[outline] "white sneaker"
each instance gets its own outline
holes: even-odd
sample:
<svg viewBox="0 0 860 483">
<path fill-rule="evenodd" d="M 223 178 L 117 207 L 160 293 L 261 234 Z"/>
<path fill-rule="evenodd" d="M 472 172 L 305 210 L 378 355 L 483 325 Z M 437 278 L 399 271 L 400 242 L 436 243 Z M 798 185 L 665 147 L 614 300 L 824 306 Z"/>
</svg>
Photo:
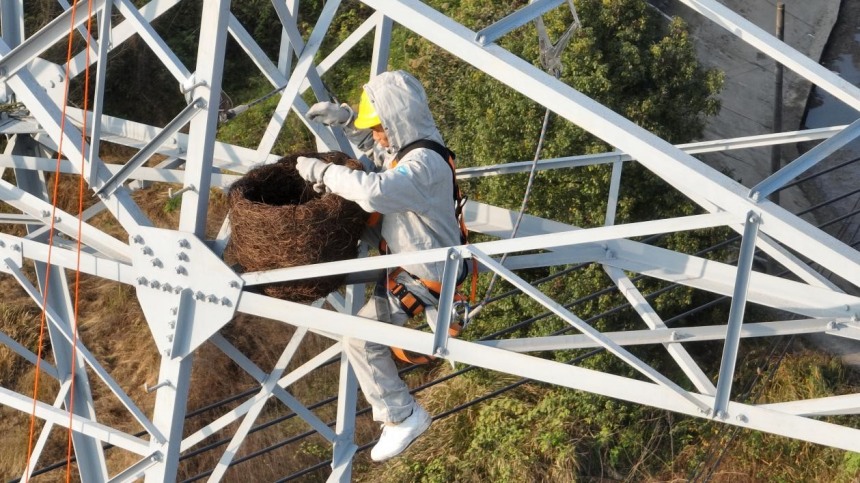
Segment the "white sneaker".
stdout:
<svg viewBox="0 0 860 483">
<path fill-rule="evenodd" d="M 432 418 L 419 404 L 415 403 L 412 414 L 402 422 L 396 425 L 384 425 L 382 434 L 378 442 L 371 450 L 371 459 L 374 461 L 383 461 L 393 457 L 399 454 L 409 446 L 413 441 L 427 430 L 431 424 Z"/>
</svg>

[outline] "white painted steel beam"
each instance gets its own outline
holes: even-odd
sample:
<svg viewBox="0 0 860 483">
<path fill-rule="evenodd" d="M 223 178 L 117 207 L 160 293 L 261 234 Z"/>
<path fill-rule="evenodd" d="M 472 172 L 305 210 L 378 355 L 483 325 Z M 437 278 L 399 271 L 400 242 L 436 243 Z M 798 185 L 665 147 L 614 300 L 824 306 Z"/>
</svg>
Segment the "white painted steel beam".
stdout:
<svg viewBox="0 0 860 483">
<path fill-rule="evenodd" d="M 628 242 L 608 242 L 616 258 L 605 260 L 606 264 L 622 269 L 727 296 L 732 294 L 736 270 L 733 266 L 642 244 L 635 244 Z M 750 281 L 748 298 L 750 302 L 791 312 L 807 317 L 836 318 L 849 317 L 860 312 L 860 298 L 842 293 L 753 271 L 750 275 Z"/>
<path fill-rule="evenodd" d="M 182 442 L 181 451 L 185 451 L 198 444 L 240 418 L 245 414 L 251 406 L 250 400 L 230 411 L 196 432 L 186 437 Z M 278 387 L 284 390 L 296 381 L 317 369 L 323 364 L 342 353 L 342 343 L 338 342 L 303 364 L 278 381 Z M 250 368 L 253 364 L 241 353 L 228 348 L 225 352 L 235 361 L 240 361 L 250 369 L 248 373 L 252 375 L 256 374 L 262 377 L 264 373 L 258 368 Z M 218 347 L 223 350 L 226 345 L 222 344 Z"/>
<path fill-rule="evenodd" d="M 141 426 L 148 431 L 154 440 L 162 439 L 161 434 L 107 371 L 101 365 L 90 351 L 79 340 L 75 340 L 67 325 L 51 306 L 44 306 L 40 295 L 21 271 L 21 267 L 15 266 L 8 258 L 4 261 L 19 284 L 36 304 L 45 311 L 47 322 L 52 325 L 67 343 L 75 344 L 77 353 L 90 367 Z"/>
<path fill-rule="evenodd" d="M 705 417 L 704 413 L 671 390 L 660 385 L 598 372 L 574 366 L 484 346 L 460 339 L 451 339 L 448 343 L 448 359 L 557 385 L 698 417 Z M 427 354 L 433 346 L 433 334 L 297 304 L 246 292 L 240 303 L 239 311 L 327 332 L 334 333 Z M 787 415 L 743 404 L 730 402 L 723 423 L 785 436 L 853 451 L 860 451 L 860 430 L 796 416 Z M 704 395 L 687 393 L 704 404 L 711 405 L 714 398 Z"/>
<path fill-rule="evenodd" d="M 71 425 L 72 430 L 139 455 L 149 455 L 148 441 L 132 436 L 103 424 L 74 415 L 70 417 L 67 411 L 62 410 L 37 400 L 35 406 L 35 416 L 59 427 L 67 428 Z M 30 415 L 33 411 L 34 403 L 32 397 L 24 396 L 0 386 L 0 403 L 14 409 Z"/>
<path fill-rule="evenodd" d="M 52 216 L 54 217 L 53 228 L 76 240 L 79 235 L 79 229 L 76 217 L 57 208 L 53 207 L 50 203 L 43 201 L 3 180 L 0 180 L 0 199 L 8 204 L 37 219 L 47 220 L 44 222 L 49 224 Z M 128 252 L 128 246 L 91 225 L 84 223 L 80 235 L 82 243 L 95 249 L 109 257 L 123 261 L 131 261 Z"/>
<path fill-rule="evenodd" d="M 512 285 L 556 315 L 593 340 L 605 349 L 657 384 L 670 390 L 676 395 L 698 407 L 701 411 L 706 411 L 708 407 L 675 383 L 657 371 L 625 349 L 604 336 L 581 319 L 566 309 L 561 305 L 540 292 L 525 281 L 480 251 L 474 245 L 467 248 L 477 257 L 479 261 L 504 278 Z"/>
<path fill-rule="evenodd" d="M 745 149 L 828 139 L 848 126 L 838 126 L 733 138 L 680 144 L 674 146 L 688 154 L 701 154 Z M 606 153 L 588 154 L 542 159 L 538 161 L 536 170 L 540 171 L 554 169 L 581 167 L 593 165 L 632 161 L 634 157 L 628 154 L 615 152 L 604 152 Z M 528 160 L 493 165 L 461 168 L 457 170 L 457 179 L 465 179 L 478 177 L 529 172 L 534 161 Z"/>
<path fill-rule="evenodd" d="M 494 44 L 483 47 L 473 40 L 475 33 L 417 0 L 364 0 L 369 6 L 383 11 L 395 21 L 517 91 L 544 106 L 550 106 L 554 112 L 637 159 L 643 165 L 710 212 L 726 211 L 742 217 L 751 210 L 760 211 L 763 221 L 761 230 L 787 246 L 799 251 L 815 251 L 820 264 L 854 285 L 860 286 L 860 253 L 810 225 L 770 202 L 755 203 L 747 198 L 741 185 L 623 117 L 527 62 Z"/>
<path fill-rule="evenodd" d="M 803 416 L 820 416 L 860 414 L 860 394 L 845 395 L 805 400 L 788 402 L 765 404 L 759 406 L 759 407 L 785 413 Z"/>
<path fill-rule="evenodd" d="M 691 230 L 721 226 L 734 220 L 734 215 L 723 213 L 718 214 L 696 215 L 680 218 L 594 228 L 586 230 L 577 230 L 481 243 L 472 245 L 488 255 L 496 255 L 534 250 L 552 249 L 582 244 L 590 244 L 624 238 L 687 230 Z M 414 252 L 387 255 L 363 259 L 321 263 L 305 266 L 246 273 L 241 276 L 247 285 L 253 285 L 311 278 L 327 275 L 342 274 L 364 270 L 374 270 L 408 265 L 444 261 L 448 252 L 448 247 Z M 471 256 L 468 246 L 459 247 L 461 257 L 467 258 Z"/>
<path fill-rule="evenodd" d="M 627 346 L 676 343 L 683 344 L 719 340 L 724 339 L 727 329 L 726 325 L 712 325 L 675 328 L 668 327 L 655 329 L 608 332 L 602 334 L 620 346 Z M 560 335 L 555 336 L 492 340 L 476 342 L 479 344 L 516 352 L 532 352 L 596 348 L 600 345 L 584 335 Z M 771 322 L 744 323 L 739 334 L 741 338 L 757 338 L 822 333 L 828 333 L 833 330 L 831 323 L 838 319 L 803 319 Z"/>
<path fill-rule="evenodd" d="M 653 308 L 622 270 L 605 266 L 604 269 L 622 294 L 645 323 L 653 330 L 668 328 Z M 712 395 L 717 391 L 710 379 L 701 369 L 686 350 L 678 343 L 669 342 L 663 344 L 669 354 L 701 393 Z"/>
</svg>

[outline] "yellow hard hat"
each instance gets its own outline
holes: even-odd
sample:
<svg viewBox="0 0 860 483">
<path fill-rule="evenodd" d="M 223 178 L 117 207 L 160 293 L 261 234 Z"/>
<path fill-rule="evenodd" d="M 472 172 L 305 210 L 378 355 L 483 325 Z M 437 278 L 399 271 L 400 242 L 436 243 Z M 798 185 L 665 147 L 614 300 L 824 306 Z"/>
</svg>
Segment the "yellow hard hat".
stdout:
<svg viewBox="0 0 860 483">
<path fill-rule="evenodd" d="M 360 98 L 360 102 L 358 110 L 358 114 L 354 122 L 355 127 L 359 129 L 367 129 L 381 124 L 381 121 L 366 92 L 363 90 Z"/>
</svg>

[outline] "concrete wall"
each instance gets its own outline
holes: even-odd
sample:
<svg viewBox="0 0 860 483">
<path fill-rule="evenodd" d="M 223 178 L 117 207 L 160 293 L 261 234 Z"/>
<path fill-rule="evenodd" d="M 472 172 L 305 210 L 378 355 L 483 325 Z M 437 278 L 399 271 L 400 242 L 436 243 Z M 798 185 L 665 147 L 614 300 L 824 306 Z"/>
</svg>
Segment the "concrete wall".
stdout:
<svg viewBox="0 0 860 483">
<path fill-rule="evenodd" d="M 676 0 L 653 0 L 649 2 L 666 14 L 682 17 L 687 22 L 698 49 L 700 61 L 706 66 L 721 69 L 725 74 L 725 85 L 720 97 L 722 104 L 721 113 L 708 122 L 703 141 L 771 133 L 773 129 L 774 84 L 776 63 L 727 31 Z M 786 0 L 784 42 L 813 59 L 819 60 L 836 21 L 841 0 L 816 0 L 796 1 Z M 704 155 L 699 158 L 717 169 L 726 170 L 735 179 L 747 186 L 752 186 L 770 173 L 771 148 L 758 148 Z M 811 86 L 792 72 L 785 69 L 783 131 L 795 130 L 800 128 Z M 722 3 L 766 31 L 775 32 L 776 0 L 721 0 Z M 792 212 L 806 206 L 802 193 L 787 190 L 781 196 L 781 204 Z M 785 146 L 782 159 L 789 161 L 799 155 L 793 146 Z"/>
</svg>

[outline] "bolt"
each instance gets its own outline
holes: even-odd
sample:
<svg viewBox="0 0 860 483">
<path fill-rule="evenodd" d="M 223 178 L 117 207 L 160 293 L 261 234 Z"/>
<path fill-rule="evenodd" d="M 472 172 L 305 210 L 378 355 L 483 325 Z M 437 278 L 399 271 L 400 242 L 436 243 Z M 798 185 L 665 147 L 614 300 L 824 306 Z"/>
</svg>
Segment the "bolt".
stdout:
<svg viewBox="0 0 860 483">
<path fill-rule="evenodd" d="M 222 297 L 220 302 L 222 306 L 226 306 L 228 307 L 232 306 L 232 304 L 230 300 L 226 297 Z"/>
<path fill-rule="evenodd" d="M 839 329 L 839 325 L 834 321 L 830 321 L 829 323 L 828 321 L 827 328 L 829 330 L 837 330 Z"/>
<path fill-rule="evenodd" d="M 56 223 L 60 223 L 61 221 L 61 217 L 57 216 L 54 218 L 55 222 Z"/>
<path fill-rule="evenodd" d="M 166 349 L 162 352 L 165 357 L 170 357 L 171 353 L 172 352 L 168 349 Z"/>
<path fill-rule="evenodd" d="M 168 342 L 172 342 L 174 337 L 173 334 L 168 334 L 166 338 Z"/>
<path fill-rule="evenodd" d="M 15 244 L 15 245 L 12 246 L 13 251 L 18 252 L 22 251 L 22 249 L 20 245 Z"/>
<path fill-rule="evenodd" d="M 170 292 L 172 291 L 172 287 L 169 283 L 165 283 L 162 287 L 162 290 L 166 292 Z"/>
<path fill-rule="evenodd" d="M 670 340 L 675 341 L 679 340 L 680 338 L 679 334 L 675 331 L 672 331 L 670 334 Z"/>
<path fill-rule="evenodd" d="M 160 283 L 158 281 L 154 280 L 150 282 L 150 287 L 152 288 L 156 288 L 156 289 L 160 287 Z"/>
<path fill-rule="evenodd" d="M 172 315 L 177 315 L 178 311 L 178 307 L 172 307 L 170 310 Z"/>
<path fill-rule="evenodd" d="M 139 235 L 135 235 L 133 238 L 133 242 L 137 244 L 143 244 L 144 242 L 143 238 Z"/>
<path fill-rule="evenodd" d="M 727 412 L 725 411 L 720 411 L 715 415 L 719 418 L 723 420 L 727 419 L 729 416 Z"/>
<path fill-rule="evenodd" d="M 184 289 L 180 286 L 176 286 L 174 289 L 174 293 L 177 294 L 181 293 L 183 290 Z"/>
<path fill-rule="evenodd" d="M 169 327 L 169 328 L 174 329 L 176 325 L 176 321 L 174 320 L 172 320 L 168 323 Z"/>
<path fill-rule="evenodd" d="M 190 247 L 190 243 L 185 239 L 180 239 L 179 242 L 179 246 L 182 248 L 188 248 Z"/>
<path fill-rule="evenodd" d="M 146 246 L 144 246 L 141 250 L 141 252 L 145 255 L 152 255 L 153 253 L 152 249 L 150 247 Z"/>
<path fill-rule="evenodd" d="M 203 292 L 199 291 L 195 293 L 195 298 L 198 300 L 203 300 L 205 299 L 205 295 Z"/>
<path fill-rule="evenodd" d="M 185 275 L 187 274 L 187 270 L 182 266 L 176 266 L 175 269 L 176 273 L 181 275 Z"/>
<path fill-rule="evenodd" d="M 42 217 L 48 217 L 50 216 L 50 212 L 46 210 L 42 210 L 41 213 Z"/>
<path fill-rule="evenodd" d="M 742 423 L 746 423 L 748 422 L 748 418 L 744 415 L 743 414 L 739 414 L 736 419 L 737 419 L 737 421 Z"/>
<path fill-rule="evenodd" d="M 136 279 L 139 285 L 146 285 L 147 283 L 147 279 L 144 277 L 139 277 Z"/>
<path fill-rule="evenodd" d="M 177 254 L 177 259 L 181 261 L 188 261 L 189 259 L 188 255 L 186 254 L 187 253 L 181 252 Z"/>
<path fill-rule="evenodd" d="M 241 285 L 236 280 L 232 280 L 229 282 L 229 286 L 232 288 L 237 288 Z"/>
<path fill-rule="evenodd" d="M 5 241 L 4 243 L 1 239 L 0 241 L 0 248 L 5 247 Z"/>
<path fill-rule="evenodd" d="M 448 355 L 448 350 L 440 347 L 436 350 L 435 355 L 438 357 L 444 357 Z"/>
<path fill-rule="evenodd" d="M 151 261 L 152 265 L 155 267 L 161 268 L 163 265 L 161 261 L 157 258 L 153 258 Z"/>
<path fill-rule="evenodd" d="M 207 301 L 211 303 L 215 303 L 218 302 L 218 298 L 216 295 L 212 294 L 207 297 Z"/>
</svg>

